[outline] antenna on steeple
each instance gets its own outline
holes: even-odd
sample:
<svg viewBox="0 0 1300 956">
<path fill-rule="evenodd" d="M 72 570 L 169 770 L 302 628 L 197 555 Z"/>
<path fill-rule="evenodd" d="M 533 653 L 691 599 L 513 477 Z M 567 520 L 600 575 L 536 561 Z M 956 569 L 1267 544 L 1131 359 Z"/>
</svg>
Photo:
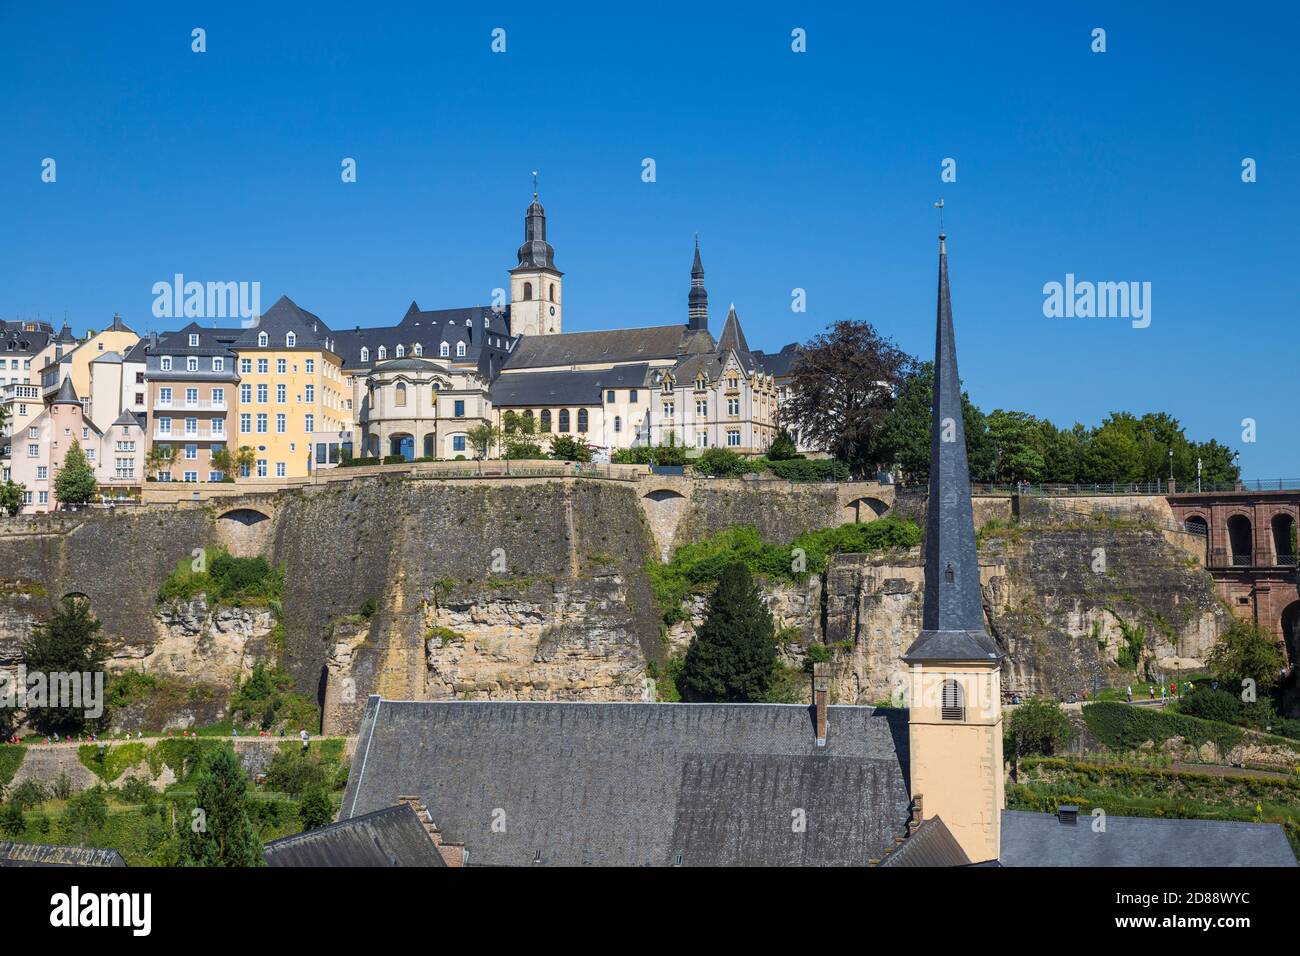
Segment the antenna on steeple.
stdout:
<svg viewBox="0 0 1300 956">
<path fill-rule="evenodd" d="M 535 200 L 538 196 L 538 171 L 532 171 L 533 185 L 533 194 Z"/>
<path fill-rule="evenodd" d="M 945 238 L 943 222 L 943 215 L 944 201 L 942 198 L 933 204 L 939 211 L 940 237 L 941 239 Z"/>
</svg>

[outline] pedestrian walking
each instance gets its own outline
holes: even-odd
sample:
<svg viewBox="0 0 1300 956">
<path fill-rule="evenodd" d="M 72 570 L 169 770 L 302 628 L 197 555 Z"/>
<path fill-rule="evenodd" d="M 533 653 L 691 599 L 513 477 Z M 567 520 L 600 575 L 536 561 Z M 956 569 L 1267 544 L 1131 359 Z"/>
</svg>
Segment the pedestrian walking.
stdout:
<svg viewBox="0 0 1300 956">
<path fill-rule="evenodd" d="M 1133 700 L 1133 693 L 1131 685 L 1128 685 L 1126 689 L 1127 699 L 1128 703 L 1132 704 Z"/>
</svg>

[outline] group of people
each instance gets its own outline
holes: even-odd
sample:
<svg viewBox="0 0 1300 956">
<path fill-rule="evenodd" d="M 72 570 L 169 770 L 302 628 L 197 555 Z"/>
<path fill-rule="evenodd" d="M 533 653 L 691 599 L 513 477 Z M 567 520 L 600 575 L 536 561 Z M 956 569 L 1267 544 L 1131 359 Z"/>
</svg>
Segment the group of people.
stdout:
<svg viewBox="0 0 1300 956">
<path fill-rule="evenodd" d="M 1159 686 L 1160 697 L 1161 701 L 1180 697 L 1180 690 L 1183 695 L 1189 694 L 1193 691 L 1195 686 L 1192 681 L 1186 681 L 1181 685 L 1176 681 L 1171 681 L 1167 686 L 1162 682 Z M 1157 685 L 1149 684 L 1148 688 L 1150 701 L 1155 701 Z M 1126 688 L 1128 703 L 1133 703 L 1133 689 L 1131 685 Z M 1218 683 L 1214 680 L 1212 687 L 1217 690 Z"/>
</svg>

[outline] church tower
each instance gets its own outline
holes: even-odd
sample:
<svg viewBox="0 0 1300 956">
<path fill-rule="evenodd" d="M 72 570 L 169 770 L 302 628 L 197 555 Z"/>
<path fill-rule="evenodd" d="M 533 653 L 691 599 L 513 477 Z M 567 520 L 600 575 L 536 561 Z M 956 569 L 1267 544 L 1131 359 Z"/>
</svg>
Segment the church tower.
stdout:
<svg viewBox="0 0 1300 956">
<path fill-rule="evenodd" d="M 510 272 L 510 322 L 512 334 L 540 335 L 562 333 L 562 273 L 554 267 L 552 246 L 546 241 L 546 220 L 544 208 L 539 202 L 534 179 L 533 200 L 526 212 L 523 244 L 519 247 L 517 255 L 518 263 Z"/>
<path fill-rule="evenodd" d="M 912 671 L 909 720 L 911 791 L 927 817 L 939 816 L 973 862 L 996 860 L 1000 854 L 1000 817 L 1004 804 L 1000 670 L 1004 653 L 986 631 L 984 620 L 950 298 L 945 236 L 939 235 L 939 283 L 926 540 L 923 629 L 903 658 Z"/>
<path fill-rule="evenodd" d="M 688 298 L 688 327 L 691 332 L 708 330 L 708 298 L 704 283 L 704 271 L 701 259 L 697 234 L 695 242 L 694 262 L 691 271 L 691 287 Z"/>
</svg>

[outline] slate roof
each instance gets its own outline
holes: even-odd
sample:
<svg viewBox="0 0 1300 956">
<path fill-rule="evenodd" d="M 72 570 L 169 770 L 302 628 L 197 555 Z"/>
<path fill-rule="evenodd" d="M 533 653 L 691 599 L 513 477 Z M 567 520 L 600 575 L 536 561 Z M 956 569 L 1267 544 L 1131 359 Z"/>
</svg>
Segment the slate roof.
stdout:
<svg viewBox="0 0 1300 956">
<path fill-rule="evenodd" d="M 79 406 L 82 404 L 77 394 L 70 377 L 62 379 L 57 392 L 50 404 L 70 404 Z"/>
<path fill-rule="evenodd" d="M 115 421 L 109 427 L 124 425 L 130 425 L 142 428 L 144 427 L 143 414 L 138 415 L 129 409 L 124 409 Z"/>
<path fill-rule="evenodd" d="M 600 405 L 604 402 L 603 389 L 645 388 L 648 384 L 650 366 L 644 362 L 595 371 L 523 372 L 505 374 L 497 378 L 491 389 L 491 399 L 494 406 L 507 407 L 557 405 Z"/>
<path fill-rule="evenodd" d="M 782 348 L 778 353 L 769 354 L 761 350 L 750 352 L 758 364 L 769 374 L 779 380 L 790 376 L 792 369 L 801 347 L 799 343 L 790 343 Z"/>
<path fill-rule="evenodd" d="M 925 581 L 922 632 L 904 655 L 903 661 L 967 661 L 999 659 L 1006 654 L 986 632 L 977 558 L 969 473 L 963 426 L 963 410 L 952 319 L 945 237 L 940 236 L 935 358 L 935 384 L 932 405 L 929 491 L 925 545 Z"/>
<path fill-rule="evenodd" d="M 269 867 L 445 867 L 446 864 L 415 810 L 408 804 L 399 804 L 310 831 L 267 843 L 262 856 Z"/>
<path fill-rule="evenodd" d="M 690 333 L 685 324 L 639 328 L 580 332 L 522 337 L 506 363 L 506 370 L 526 368 L 559 367 L 581 364 L 649 361 L 655 359 L 677 359 L 691 352 L 714 351 L 714 343 L 708 331 Z"/>
<path fill-rule="evenodd" d="M 402 320 L 394 326 L 357 328 L 333 333 L 335 351 L 343 358 L 343 367 L 348 370 L 371 368 L 377 361 L 378 348 L 384 346 L 388 359 L 394 359 L 397 345 L 403 345 L 408 357 L 413 355 L 415 343 L 420 343 L 424 358 L 443 359 L 459 364 L 474 364 L 488 378 L 500 370 L 508 355 L 511 341 L 508 306 L 499 312 L 488 306 L 427 311 L 421 311 L 413 301 Z M 466 356 L 456 357 L 456 344 L 461 341 L 466 343 Z M 450 356 L 440 356 L 440 345 L 444 341 L 448 343 Z M 363 346 L 369 350 L 367 362 L 360 359 Z"/>
<path fill-rule="evenodd" d="M 0 347 L 6 355 L 14 353 L 32 355 L 40 352 L 47 346 L 53 337 L 52 331 L 47 323 L 40 322 L 35 329 L 27 329 L 22 321 L 6 322 L 0 319 Z"/>
<path fill-rule="evenodd" d="M 260 317 L 257 324 L 242 329 L 234 341 L 234 348 L 241 350 L 253 350 L 264 348 L 268 351 L 315 351 L 321 349 L 329 349 L 331 330 L 318 316 L 303 309 L 287 296 L 283 295 Z M 264 347 L 257 345 L 260 332 L 268 333 L 268 345 Z M 296 341 L 292 348 L 286 346 L 286 336 L 291 331 L 295 333 Z"/>
<path fill-rule="evenodd" d="M 893 844 L 908 820 L 906 713 L 846 705 L 830 707 L 827 746 L 816 747 L 811 709 L 800 705 L 765 705 L 455 701 L 398 702 L 372 697 L 366 706 L 342 810 L 345 820 L 393 804 L 401 794 L 419 794 L 448 842 L 465 843 L 472 865 L 662 865 L 687 865 L 864 865 Z M 802 809 L 807 832 L 794 832 L 792 813 Z"/>
<path fill-rule="evenodd" d="M 750 354 L 750 352 L 733 303 L 730 307 L 724 323 L 723 331 L 718 341 L 718 351 L 722 352 L 730 349 L 739 353 Z"/>
<path fill-rule="evenodd" d="M 1091 816 L 1082 815 L 1074 825 L 1062 824 L 1054 814 L 1003 810 L 1000 865 L 1050 867 L 1160 867 L 1241 866 L 1296 867 L 1296 858 L 1280 825 L 1208 820 L 1147 818 L 1107 815 L 1105 832 L 1093 832 Z"/>
<path fill-rule="evenodd" d="M 0 840 L 0 867 L 48 866 L 95 867 L 125 867 L 126 863 L 117 850 L 67 846 L 20 843 Z"/>
<path fill-rule="evenodd" d="M 936 816 L 922 821 L 915 832 L 881 860 L 879 866 L 898 867 L 944 867 L 969 865 L 971 861 L 940 817 Z"/>
</svg>

